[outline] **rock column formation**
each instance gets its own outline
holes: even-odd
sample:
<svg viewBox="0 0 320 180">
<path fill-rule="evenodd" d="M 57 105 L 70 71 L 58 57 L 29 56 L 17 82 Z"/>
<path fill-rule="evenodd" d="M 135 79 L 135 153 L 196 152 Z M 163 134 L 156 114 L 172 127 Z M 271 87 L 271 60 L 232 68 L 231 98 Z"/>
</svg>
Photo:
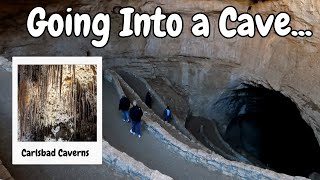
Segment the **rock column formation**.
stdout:
<svg viewBox="0 0 320 180">
<path fill-rule="evenodd" d="M 19 113 L 20 140 L 50 140 L 53 138 L 63 140 L 96 140 L 96 65 L 19 65 L 18 69 L 19 73 L 18 79 L 19 83 L 19 92 L 18 99 Z"/>
</svg>

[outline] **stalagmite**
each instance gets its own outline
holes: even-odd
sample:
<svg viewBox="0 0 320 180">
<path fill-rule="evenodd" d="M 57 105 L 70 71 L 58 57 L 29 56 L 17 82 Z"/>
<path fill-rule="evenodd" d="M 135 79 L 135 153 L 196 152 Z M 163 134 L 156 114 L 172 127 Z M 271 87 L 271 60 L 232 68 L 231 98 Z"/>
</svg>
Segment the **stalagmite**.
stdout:
<svg viewBox="0 0 320 180">
<path fill-rule="evenodd" d="M 72 134 L 86 132 L 86 134 L 93 134 L 86 139 L 95 140 L 96 136 L 95 128 L 90 128 L 94 126 L 92 119 L 96 118 L 96 73 L 96 66 L 90 65 L 45 65 L 41 66 L 35 65 L 20 65 L 19 70 L 18 81 L 19 85 L 18 96 L 19 111 L 18 115 L 20 126 L 20 135 L 19 140 L 26 140 L 30 141 L 39 140 L 43 140 L 44 136 L 49 137 L 51 136 L 56 137 L 59 133 L 53 134 L 50 129 L 62 126 L 67 130 L 68 137 L 64 137 L 64 140 L 86 140 L 83 138 L 79 138 Z M 81 128 L 91 127 L 88 129 L 81 129 Z M 82 126 L 81 124 L 86 124 L 86 126 Z"/>
</svg>

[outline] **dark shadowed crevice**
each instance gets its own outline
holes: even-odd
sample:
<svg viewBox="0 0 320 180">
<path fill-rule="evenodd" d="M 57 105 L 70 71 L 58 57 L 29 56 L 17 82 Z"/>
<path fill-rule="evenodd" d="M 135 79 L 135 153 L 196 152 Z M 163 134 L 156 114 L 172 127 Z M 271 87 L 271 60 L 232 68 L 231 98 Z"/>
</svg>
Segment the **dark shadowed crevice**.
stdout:
<svg viewBox="0 0 320 180">
<path fill-rule="evenodd" d="M 289 98 L 276 91 L 271 90 L 261 87 L 257 87 L 246 85 L 245 87 L 234 91 L 232 96 L 230 96 L 229 103 L 241 107 L 232 119 L 227 128 L 224 138 L 233 148 L 239 152 L 253 156 L 275 171 L 292 175 L 307 176 L 313 172 L 320 172 L 320 149 L 316 138 L 310 126 L 303 120 L 297 107 Z"/>
</svg>

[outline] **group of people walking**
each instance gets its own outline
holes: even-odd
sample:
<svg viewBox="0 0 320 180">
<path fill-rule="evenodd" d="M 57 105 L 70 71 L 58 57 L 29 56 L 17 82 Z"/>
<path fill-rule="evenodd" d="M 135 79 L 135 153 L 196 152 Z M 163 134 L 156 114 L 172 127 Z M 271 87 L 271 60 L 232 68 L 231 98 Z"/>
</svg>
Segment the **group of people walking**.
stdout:
<svg viewBox="0 0 320 180">
<path fill-rule="evenodd" d="M 132 128 L 130 129 L 130 133 L 134 135 L 137 133 L 137 134 L 140 139 L 141 135 L 140 128 L 141 117 L 143 116 L 143 112 L 141 108 L 138 106 L 136 101 L 134 100 L 132 104 L 133 104 L 133 107 L 130 108 L 130 100 L 125 96 L 124 96 L 120 99 L 119 108 L 120 112 L 121 110 L 122 116 L 122 120 L 128 122 L 130 122 L 130 118 L 132 122 Z"/>
<path fill-rule="evenodd" d="M 119 111 L 121 111 L 122 116 L 122 120 L 129 123 L 131 120 L 132 126 L 131 130 L 130 128 L 130 133 L 134 135 L 137 134 L 140 139 L 141 135 L 141 119 L 143 115 L 143 112 L 141 108 L 137 105 L 137 101 L 135 99 L 132 103 L 133 106 L 130 109 L 130 100 L 125 96 L 124 96 L 120 99 L 119 106 Z M 171 111 L 169 106 L 167 105 L 166 109 L 164 111 L 164 122 L 166 122 L 166 123 L 170 121 L 172 117 Z M 145 103 L 151 110 L 152 108 L 152 100 L 151 93 L 149 92 L 147 92 L 145 99 Z"/>
</svg>

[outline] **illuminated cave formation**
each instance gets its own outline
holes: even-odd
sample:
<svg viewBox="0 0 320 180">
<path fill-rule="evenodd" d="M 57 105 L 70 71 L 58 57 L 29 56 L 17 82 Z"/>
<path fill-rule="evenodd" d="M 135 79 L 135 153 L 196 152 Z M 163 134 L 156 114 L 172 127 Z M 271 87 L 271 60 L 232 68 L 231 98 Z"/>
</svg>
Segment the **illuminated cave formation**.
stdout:
<svg viewBox="0 0 320 180">
<path fill-rule="evenodd" d="M 20 141 L 95 141 L 96 138 L 96 65 L 18 65 L 18 119 L 19 133 L 18 137 Z"/>
</svg>

